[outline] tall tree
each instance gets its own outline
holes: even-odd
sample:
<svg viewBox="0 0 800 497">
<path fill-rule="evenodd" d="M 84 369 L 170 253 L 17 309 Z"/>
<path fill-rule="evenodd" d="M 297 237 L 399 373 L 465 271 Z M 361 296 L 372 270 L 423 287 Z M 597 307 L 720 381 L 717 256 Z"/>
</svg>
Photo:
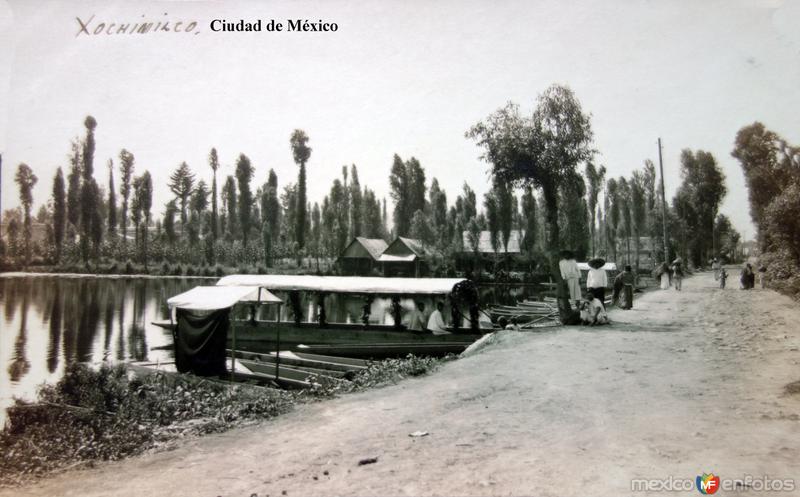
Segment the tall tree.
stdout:
<svg viewBox="0 0 800 497">
<path fill-rule="evenodd" d="M 524 235 L 522 238 L 522 247 L 531 261 L 531 257 L 535 250 L 537 237 L 537 217 L 536 212 L 537 210 L 536 201 L 531 187 L 525 187 L 522 199 L 522 213 L 524 217 Z"/>
<path fill-rule="evenodd" d="M 195 188 L 190 200 L 190 208 L 192 215 L 189 224 L 194 226 L 191 229 L 195 232 L 196 236 L 206 232 L 208 228 L 204 226 L 203 222 L 205 217 L 209 202 L 208 200 L 209 192 L 204 181 L 200 180 Z"/>
<path fill-rule="evenodd" d="M 60 263 L 66 224 L 66 200 L 65 181 L 63 175 L 62 169 L 59 167 L 54 178 L 52 191 L 53 213 L 53 235 L 55 250 L 55 264 Z"/>
<path fill-rule="evenodd" d="M 94 219 L 98 214 L 99 200 L 97 195 L 98 189 L 93 174 L 93 163 L 95 148 L 95 141 L 94 134 L 97 124 L 96 120 L 91 116 L 87 116 L 84 122 L 86 133 L 82 149 L 82 175 L 80 208 L 81 214 L 81 250 L 84 262 L 88 267 L 89 257 L 89 241 L 95 238 L 96 228 L 93 224 L 99 224 L 98 220 Z"/>
<path fill-rule="evenodd" d="M 146 271 L 148 267 L 148 228 L 150 224 L 152 203 L 152 191 L 153 193 L 152 180 L 149 171 L 145 171 L 142 175 L 134 180 L 135 196 L 135 202 L 143 217 L 142 236 L 142 249 L 141 256 Z"/>
<path fill-rule="evenodd" d="M 363 235 L 363 219 L 364 217 L 362 193 L 357 170 L 355 164 L 351 164 L 351 169 L 349 190 L 350 188 L 350 209 L 351 213 L 350 220 L 350 238 Z"/>
<path fill-rule="evenodd" d="M 632 234 L 631 199 L 631 190 L 627 179 L 621 176 L 618 180 L 617 184 L 619 193 L 617 198 L 620 204 L 620 212 L 622 220 L 621 231 L 626 243 L 626 264 L 630 264 L 631 262 L 630 238 Z"/>
<path fill-rule="evenodd" d="M 70 169 L 67 180 L 68 181 L 67 198 L 67 218 L 75 233 L 79 229 L 80 223 L 81 170 L 82 161 L 81 156 L 81 146 L 79 140 L 76 139 L 71 142 L 71 154 L 69 155 Z"/>
<path fill-rule="evenodd" d="M 630 182 L 630 207 L 632 226 L 632 234 L 634 238 L 635 255 L 634 262 L 636 272 L 638 275 L 640 256 L 640 238 L 646 230 L 647 208 L 647 203 L 645 187 L 645 173 L 637 170 L 633 172 L 632 180 Z"/>
<path fill-rule="evenodd" d="M 248 157 L 244 154 L 240 154 L 237 163 L 235 172 L 237 180 L 239 192 L 239 223 L 242 233 L 243 246 L 247 248 L 249 234 L 252 224 L 252 210 L 253 198 L 250 185 L 254 172 L 254 170 Z"/>
<path fill-rule="evenodd" d="M 221 191 L 221 196 L 225 210 L 226 228 L 228 235 L 232 238 L 236 237 L 239 231 L 238 228 L 237 203 L 236 183 L 234 178 L 232 175 L 228 175 Z"/>
<path fill-rule="evenodd" d="M 390 185 L 390 195 L 394 202 L 394 210 L 393 217 L 394 231 L 397 236 L 406 236 L 409 230 L 411 218 L 408 211 L 410 203 L 408 188 L 408 179 L 405 165 L 399 156 L 396 153 L 393 158 L 393 163 L 391 167 L 389 179 Z"/>
<path fill-rule="evenodd" d="M 305 236 L 307 220 L 306 177 L 306 164 L 310 157 L 312 150 L 307 144 L 309 139 L 305 132 L 299 129 L 295 129 L 290 138 L 290 145 L 292 150 L 294 162 L 299 166 L 299 170 L 297 188 L 297 193 L 295 238 L 300 249 L 304 248 L 305 244 Z M 298 251 L 298 262 L 300 258 L 300 254 Z"/>
<path fill-rule="evenodd" d="M 281 210 L 280 201 L 278 193 L 278 179 L 274 170 L 270 169 L 267 182 L 263 189 L 262 196 L 262 218 L 268 223 L 273 242 L 278 239 L 280 228 L 280 218 Z"/>
<path fill-rule="evenodd" d="M 731 155 L 740 162 L 748 188 L 751 217 L 758 230 L 758 238 L 762 251 L 767 250 L 771 242 L 766 229 L 767 221 L 765 212 L 770 203 L 784 192 L 786 187 L 794 182 L 797 175 L 797 164 L 792 159 L 791 147 L 776 133 L 769 130 L 760 122 L 756 122 L 742 128 L 736 134 L 735 145 Z"/>
<path fill-rule="evenodd" d="M 114 235 L 116 233 L 117 223 L 116 193 L 115 191 L 113 173 L 113 160 L 109 159 L 108 163 L 109 177 L 108 209 L 108 231 L 110 235 Z"/>
<path fill-rule="evenodd" d="M 31 226 L 31 210 L 33 202 L 32 190 L 38 179 L 27 164 L 22 163 L 18 166 L 14 181 L 18 184 L 20 203 L 23 209 L 24 256 L 24 263 L 26 268 L 30 262 L 30 258 L 31 254 L 30 245 L 32 233 Z"/>
<path fill-rule="evenodd" d="M 178 211 L 178 209 L 174 199 L 172 199 L 166 203 L 163 223 L 164 233 L 165 233 L 167 242 L 170 246 L 174 245 L 177 239 L 175 228 L 175 216 Z"/>
<path fill-rule="evenodd" d="M 134 170 L 134 155 L 130 152 L 123 148 L 119 153 L 121 179 L 120 192 L 122 196 L 122 205 L 121 218 L 122 236 L 123 244 L 126 244 L 127 234 L 127 227 L 129 212 L 129 201 L 132 190 L 132 181 Z"/>
<path fill-rule="evenodd" d="M 589 159 L 593 152 L 590 148 L 592 133 L 589 116 L 584 114 L 576 97 L 568 87 L 553 85 L 539 96 L 536 108 L 531 118 L 521 116 L 517 105 L 510 103 L 474 126 L 467 132 L 467 136 L 475 139 L 484 151 L 482 158 L 492 164 L 493 174 L 502 180 L 513 182 L 518 186 L 534 186 L 542 189 L 548 228 L 548 249 L 550 253 L 552 275 L 557 282 L 562 282 L 558 265 L 559 238 L 558 211 L 558 190 L 560 185 L 575 173 L 577 165 Z M 563 320 L 567 319 L 570 305 L 563 285 L 559 284 L 559 306 Z"/>
<path fill-rule="evenodd" d="M 435 234 L 437 244 L 440 251 L 443 252 L 444 247 L 453 235 L 447 236 L 448 227 L 447 218 L 448 211 L 446 193 L 440 187 L 437 179 L 433 177 L 429 191 L 430 217 L 432 228 Z"/>
<path fill-rule="evenodd" d="M 381 212 L 381 203 L 376 197 L 375 192 L 364 186 L 363 195 L 363 230 L 362 235 L 368 238 L 381 238 L 384 236 L 383 223 Z"/>
<path fill-rule="evenodd" d="M 686 148 L 681 155 L 681 172 L 682 182 L 676 195 L 682 204 L 679 216 L 680 220 L 686 228 L 687 246 L 692 262 L 698 267 L 713 256 L 713 248 L 712 244 L 714 224 L 718 213 L 719 207 L 727 191 L 725 184 L 725 176 L 712 154 L 701 150 L 694 153 Z"/>
<path fill-rule="evenodd" d="M 618 186 L 616 178 L 610 178 L 606 184 L 605 198 L 608 204 L 605 210 L 606 214 L 606 233 L 607 243 L 610 248 L 610 252 L 614 261 L 617 261 L 617 248 L 618 228 L 620 225 L 620 217 L 621 213 L 620 206 L 620 201 L 618 197 Z"/>
<path fill-rule="evenodd" d="M 601 165 L 598 169 L 591 161 L 587 161 L 585 168 L 585 173 L 588 185 L 588 204 L 590 216 L 591 246 L 592 257 L 596 256 L 597 249 L 596 236 L 596 216 L 598 204 L 598 197 L 604 181 L 606 172 L 606 168 Z"/>
<path fill-rule="evenodd" d="M 194 188 L 195 182 L 195 174 L 191 172 L 186 162 L 182 162 L 175 171 L 171 174 L 168 186 L 170 190 L 174 195 L 180 206 L 181 216 L 181 233 L 183 234 L 188 219 L 187 208 L 189 200 Z"/>
<path fill-rule="evenodd" d="M 217 200 L 218 196 L 217 187 L 217 179 L 216 175 L 219 168 L 218 158 L 216 149 L 212 148 L 209 155 L 209 164 L 213 172 L 211 194 L 211 234 L 215 242 L 218 237 L 219 224 Z"/>
</svg>

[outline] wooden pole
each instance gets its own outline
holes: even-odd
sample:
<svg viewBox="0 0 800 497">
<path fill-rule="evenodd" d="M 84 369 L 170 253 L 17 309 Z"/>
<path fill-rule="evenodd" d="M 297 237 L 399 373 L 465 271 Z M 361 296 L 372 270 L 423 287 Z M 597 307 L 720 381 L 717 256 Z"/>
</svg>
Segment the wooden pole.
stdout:
<svg viewBox="0 0 800 497">
<path fill-rule="evenodd" d="M 663 237 L 664 251 L 664 262 L 669 265 L 668 244 L 666 218 L 665 184 L 664 177 L 662 155 L 662 146 L 660 136 L 658 139 L 658 144 L 659 166 L 661 178 L 662 216 Z"/>
</svg>

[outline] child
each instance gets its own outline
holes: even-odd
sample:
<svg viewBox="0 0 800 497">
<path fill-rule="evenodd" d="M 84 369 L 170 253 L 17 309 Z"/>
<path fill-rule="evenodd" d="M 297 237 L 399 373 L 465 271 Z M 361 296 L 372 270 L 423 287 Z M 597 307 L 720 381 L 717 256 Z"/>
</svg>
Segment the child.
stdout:
<svg viewBox="0 0 800 497">
<path fill-rule="evenodd" d="M 581 306 L 581 320 L 584 325 L 594 326 L 597 325 L 610 324 L 604 305 L 600 300 L 592 296 L 587 296 Z"/>
<path fill-rule="evenodd" d="M 726 280 L 728 275 L 727 272 L 724 267 L 722 268 L 721 268 L 718 274 L 718 276 L 720 283 L 720 288 L 723 289 L 725 288 Z"/>
</svg>

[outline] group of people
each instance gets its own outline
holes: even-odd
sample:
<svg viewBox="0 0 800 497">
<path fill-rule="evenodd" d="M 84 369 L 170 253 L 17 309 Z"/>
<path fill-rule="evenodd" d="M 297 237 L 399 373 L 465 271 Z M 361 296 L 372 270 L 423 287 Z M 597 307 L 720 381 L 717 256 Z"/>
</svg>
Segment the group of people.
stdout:
<svg viewBox="0 0 800 497">
<path fill-rule="evenodd" d="M 425 320 L 425 305 L 422 301 L 415 302 L 415 308 L 406 318 L 405 322 L 407 330 L 420 331 L 428 330 L 435 335 L 451 334 L 447 329 L 447 325 L 443 315 L 444 303 L 440 301 L 436 303 L 436 309 Z"/>
<path fill-rule="evenodd" d="M 579 313 L 581 323 L 587 325 L 610 324 L 605 306 L 605 292 L 608 285 L 607 273 L 603 268 L 605 261 L 599 258 L 589 261 L 589 269 L 587 277 L 587 293 L 584 298 L 581 293 L 580 279 L 581 275 L 574 254 L 568 250 L 563 250 L 561 256 L 559 267 L 562 278 L 565 282 L 569 293 L 571 303 Z"/>
<path fill-rule="evenodd" d="M 755 288 L 755 273 L 751 264 L 746 262 L 740 273 L 740 288 L 746 290 Z M 766 267 L 762 264 L 758 269 L 760 285 L 763 290 L 766 286 Z"/>
<path fill-rule="evenodd" d="M 663 291 L 673 286 L 674 286 L 677 291 L 681 291 L 682 287 L 682 281 L 684 277 L 684 270 L 682 258 L 678 257 L 670 264 L 666 262 L 662 263 L 656 271 L 656 278 L 660 278 L 660 287 Z"/>
</svg>

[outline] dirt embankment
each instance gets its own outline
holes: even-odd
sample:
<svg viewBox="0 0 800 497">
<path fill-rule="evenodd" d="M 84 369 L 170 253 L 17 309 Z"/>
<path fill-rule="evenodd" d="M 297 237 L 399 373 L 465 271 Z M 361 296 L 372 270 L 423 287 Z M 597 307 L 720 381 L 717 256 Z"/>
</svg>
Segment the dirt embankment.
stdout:
<svg viewBox="0 0 800 497">
<path fill-rule="evenodd" d="M 144 495 L 269 496 L 291 495 L 631 495 L 631 479 L 693 478 L 711 471 L 725 479 L 767 475 L 773 478 L 798 478 L 800 467 L 800 395 L 789 393 L 784 386 L 800 378 L 800 310 L 791 300 L 770 291 L 718 290 L 711 275 L 705 272 L 685 281 L 683 291 L 654 291 L 636 301 L 633 311 L 612 311 L 613 326 L 595 328 L 569 327 L 538 333 L 507 333 L 480 353 L 445 365 L 436 374 L 390 387 L 305 406 L 288 415 L 258 426 L 189 441 L 179 449 L 61 475 L 30 487 L 7 490 L 0 495 L 140 496 Z M 377 462 L 358 465 L 370 457 Z"/>
</svg>

